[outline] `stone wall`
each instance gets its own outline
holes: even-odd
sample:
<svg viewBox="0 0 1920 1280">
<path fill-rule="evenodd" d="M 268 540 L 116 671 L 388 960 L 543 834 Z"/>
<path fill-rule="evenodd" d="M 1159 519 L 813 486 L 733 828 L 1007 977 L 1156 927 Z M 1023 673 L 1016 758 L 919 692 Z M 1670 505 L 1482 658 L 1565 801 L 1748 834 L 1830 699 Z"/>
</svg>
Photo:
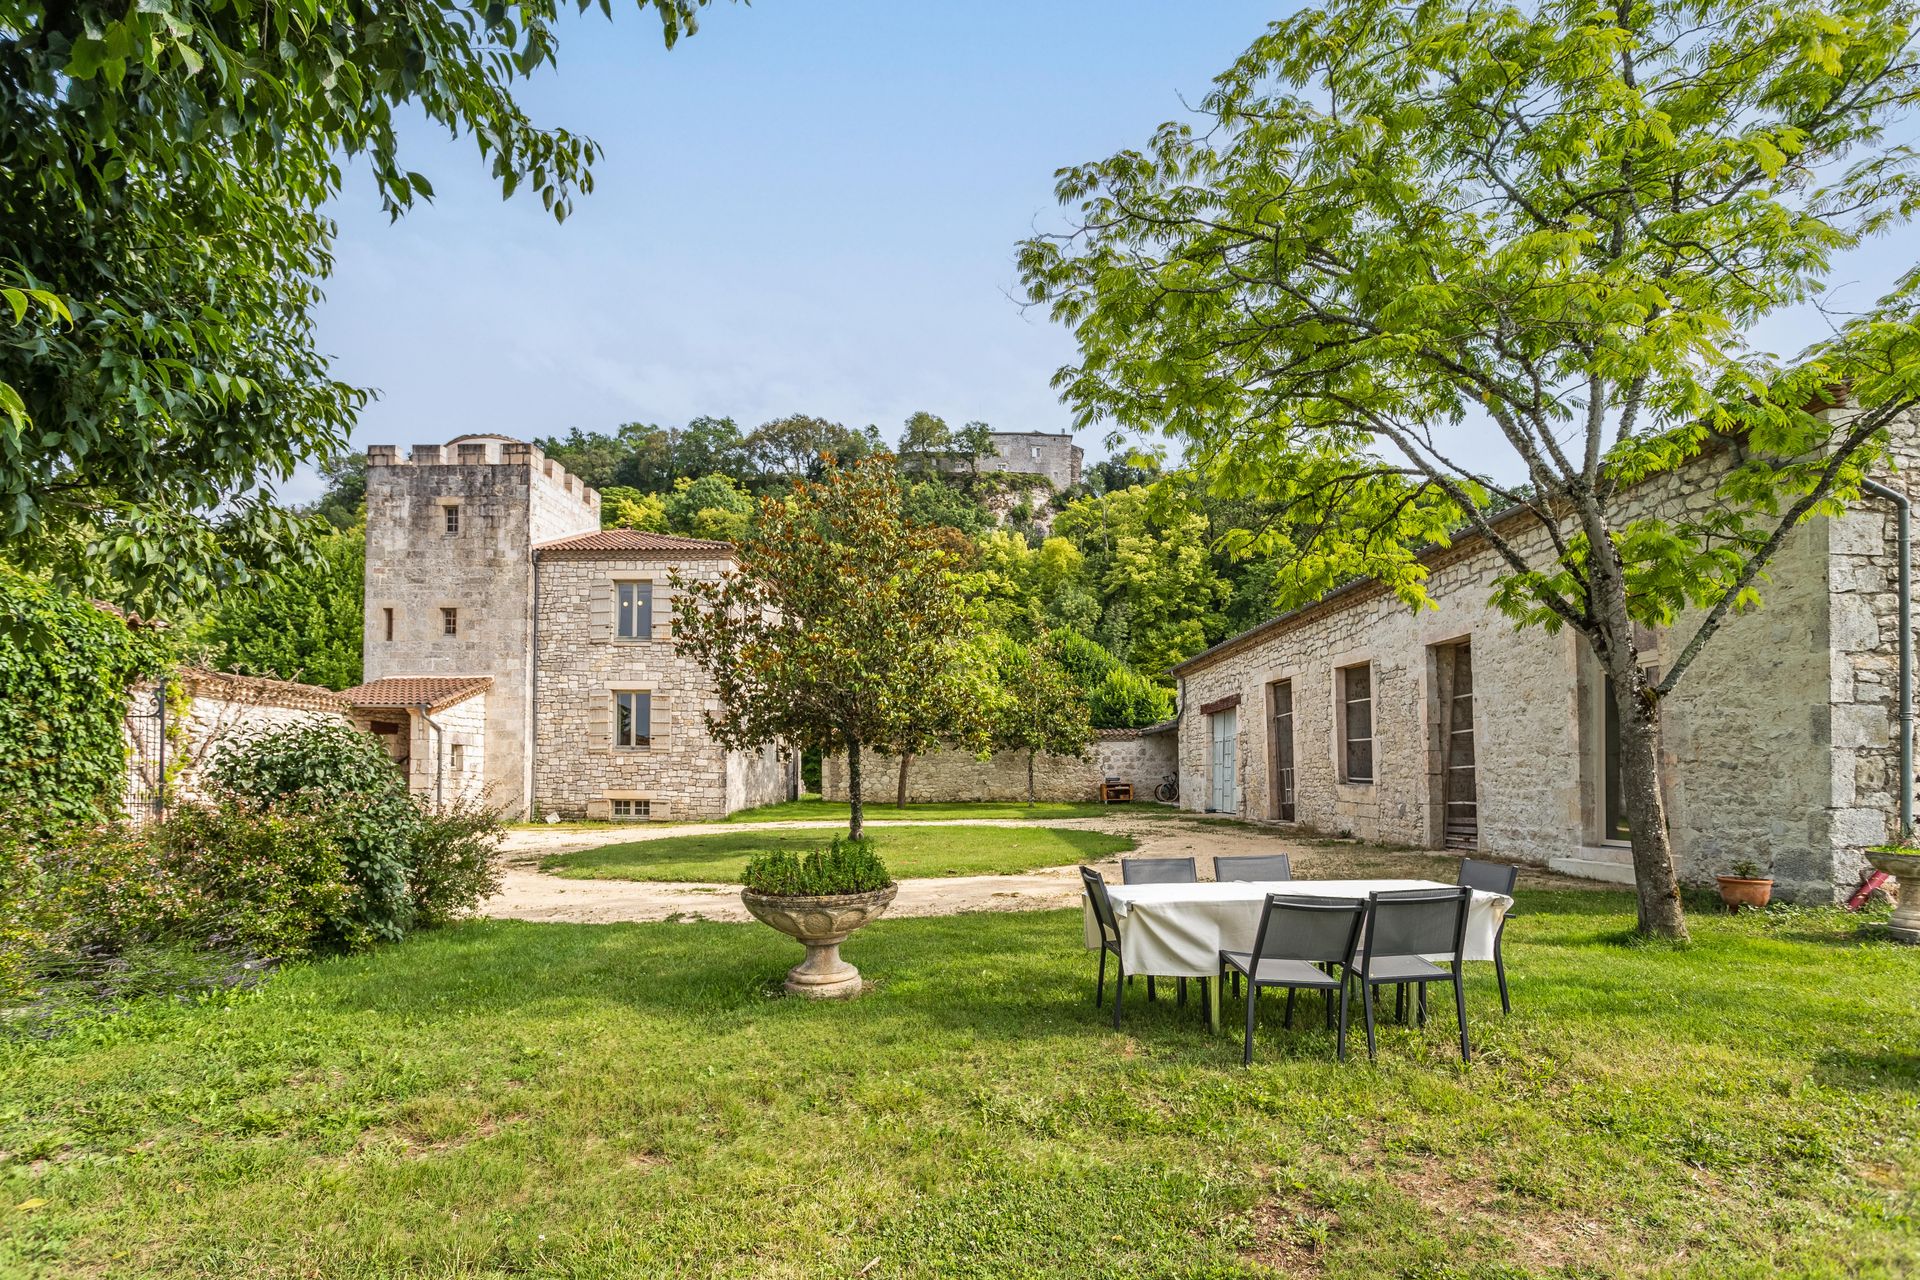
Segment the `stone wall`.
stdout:
<svg viewBox="0 0 1920 1280">
<path fill-rule="evenodd" d="M 1175 733 L 1167 731 L 1154 734 L 1100 737 L 1090 744 L 1086 759 L 1041 754 L 1034 759 L 1034 799 L 1049 802 L 1089 802 L 1097 799 L 1100 784 L 1110 775 L 1133 785 L 1136 800 L 1148 800 L 1165 775 L 1174 771 Z M 1028 796 L 1027 752 L 1000 752 L 983 761 L 964 751 L 944 749 L 913 759 L 908 768 L 908 800 L 915 803 L 987 802 L 1024 802 Z M 863 796 L 869 804 L 891 803 L 898 794 L 898 759 L 867 750 L 862 753 Z M 847 800 L 846 755 L 838 752 L 822 761 L 822 796 L 831 801 Z"/>
<path fill-rule="evenodd" d="M 728 753 L 726 760 L 727 812 L 795 799 L 798 795 L 798 758 L 790 755 L 784 757 L 777 746 L 769 745 L 757 751 Z"/>
<path fill-rule="evenodd" d="M 406 676 L 487 675 L 494 678 L 486 697 L 487 738 L 485 783 L 491 800 L 515 816 L 526 813 L 531 783 L 532 548 L 535 544 L 599 529 L 599 495 L 531 445 L 494 438 L 471 438 L 444 446 L 418 445 L 404 463 L 391 445 L 368 450 L 364 680 Z M 455 609 L 455 635 L 446 635 L 444 609 Z M 458 530 L 447 530 L 447 508 L 458 507 Z"/>
<path fill-rule="evenodd" d="M 1063 490 L 1080 483 L 1084 453 L 1068 433 L 1018 432 L 995 433 L 991 436 L 994 454 L 980 461 L 982 472 L 1002 472 L 1040 475 L 1045 477 L 1055 490 Z"/>
<path fill-rule="evenodd" d="M 541 562 L 535 799 L 539 811 L 569 817 L 608 817 L 613 799 L 649 801 L 652 818 L 719 817 L 730 811 L 730 800 L 764 792 L 763 768 L 754 768 L 730 787 L 729 754 L 707 735 L 702 714 L 720 708 L 710 682 L 694 663 L 678 654 L 671 637 L 672 599 L 668 561 L 621 553 L 617 556 L 543 558 Z M 618 639 L 604 621 L 618 581 L 653 583 L 652 636 L 642 639 Z M 610 713 L 615 691 L 647 691 L 651 696 L 651 744 L 644 748 L 614 748 Z M 683 560 L 676 565 L 691 580 L 714 581 L 731 568 L 731 560 Z"/>
<path fill-rule="evenodd" d="M 183 710 L 178 695 L 170 700 L 164 751 L 169 803 L 201 800 L 207 797 L 207 771 L 221 752 L 257 734 L 307 722 L 351 723 L 347 702 L 332 691 L 317 686 L 189 668 L 176 671 L 171 677 L 186 696 Z M 151 683 L 134 688 L 127 726 L 129 799 L 158 795 L 162 782 L 162 756 L 154 730 L 135 718 L 150 712 L 158 689 Z M 142 821 L 152 816 L 153 809 L 129 807 L 129 816 Z"/>
<path fill-rule="evenodd" d="M 1437 647 L 1467 641 L 1472 648 L 1480 849 L 1495 855 L 1543 861 L 1572 872 L 1631 881 L 1630 853 L 1602 835 L 1604 681 L 1582 637 L 1517 628 L 1487 602 L 1499 566 L 1491 552 L 1472 544 L 1432 556 L 1432 610 L 1410 611 L 1373 583 L 1347 588 L 1182 668 L 1181 783 L 1184 807 L 1209 808 L 1209 719 L 1198 708 L 1237 695 L 1237 813 L 1262 820 L 1278 818 L 1272 775 L 1273 687 L 1287 680 L 1293 693 L 1297 820 L 1305 828 L 1412 846 L 1438 847 L 1443 841 Z M 1836 869 L 1829 831 L 1827 528 L 1815 522 L 1788 539 L 1762 610 L 1730 620 L 1665 705 L 1662 746 L 1676 855 L 1683 879 L 1703 882 L 1738 856 L 1773 865 L 1781 897 L 1827 900 L 1851 877 Z M 1373 679 L 1374 781 L 1364 784 L 1343 779 L 1337 671 L 1365 663 Z M 1726 456 L 1646 486 L 1636 500 L 1662 513 L 1705 509 Z M 1685 616 L 1669 635 L 1651 637 L 1645 653 L 1652 666 L 1693 632 Z M 1545 534 L 1516 530 L 1511 536 L 1536 551 Z M 1858 735 L 1884 741 L 1875 724 Z"/>
<path fill-rule="evenodd" d="M 416 710 L 407 710 L 409 790 L 433 806 L 449 806 L 459 802 L 502 807 L 498 797 L 499 785 L 490 779 L 486 768 L 488 723 L 486 694 L 478 694 L 422 716 Z"/>
</svg>

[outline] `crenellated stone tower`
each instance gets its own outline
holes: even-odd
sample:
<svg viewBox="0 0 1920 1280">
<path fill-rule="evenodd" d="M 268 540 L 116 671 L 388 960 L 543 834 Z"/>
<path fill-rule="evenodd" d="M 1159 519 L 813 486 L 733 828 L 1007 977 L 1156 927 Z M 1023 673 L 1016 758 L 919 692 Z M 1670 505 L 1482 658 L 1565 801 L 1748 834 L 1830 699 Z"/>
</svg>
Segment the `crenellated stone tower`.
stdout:
<svg viewBox="0 0 1920 1280">
<path fill-rule="evenodd" d="M 531 801 L 533 756 L 534 545 L 600 529 L 600 496 L 533 445 L 495 435 L 467 435 L 443 445 L 416 445 L 404 461 L 394 445 L 368 448 L 364 657 L 365 681 L 419 680 L 423 688 L 444 683 L 447 677 L 490 678 L 485 697 L 483 774 L 487 801 L 512 815 L 527 815 Z"/>
</svg>

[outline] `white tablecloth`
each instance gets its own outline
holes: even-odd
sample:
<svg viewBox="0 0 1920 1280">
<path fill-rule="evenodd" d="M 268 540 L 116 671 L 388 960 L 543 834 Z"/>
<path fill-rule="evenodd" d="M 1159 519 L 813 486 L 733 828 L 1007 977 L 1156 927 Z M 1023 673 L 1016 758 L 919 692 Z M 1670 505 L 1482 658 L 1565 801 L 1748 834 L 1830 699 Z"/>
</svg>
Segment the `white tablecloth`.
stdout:
<svg viewBox="0 0 1920 1280">
<path fill-rule="evenodd" d="M 1370 893 L 1455 887 L 1418 879 L 1300 880 L 1280 882 L 1205 882 L 1181 884 L 1109 885 L 1107 891 L 1119 926 L 1122 958 L 1128 975 L 1171 977 L 1213 977 L 1217 972 L 1219 951 L 1251 951 L 1267 894 L 1365 899 Z M 1467 960 L 1492 960 L 1496 931 L 1513 902 L 1509 896 L 1475 890 L 1469 908 L 1464 954 Z M 1090 900 L 1083 900 L 1085 945 L 1091 950 L 1100 947 L 1100 931 Z"/>
</svg>

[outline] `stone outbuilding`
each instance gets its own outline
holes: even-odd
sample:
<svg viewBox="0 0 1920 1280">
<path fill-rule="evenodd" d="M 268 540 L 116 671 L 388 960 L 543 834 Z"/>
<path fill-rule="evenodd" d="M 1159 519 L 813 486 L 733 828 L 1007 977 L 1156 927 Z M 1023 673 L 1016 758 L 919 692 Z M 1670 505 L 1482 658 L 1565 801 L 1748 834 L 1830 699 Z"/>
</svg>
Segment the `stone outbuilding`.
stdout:
<svg viewBox="0 0 1920 1280">
<path fill-rule="evenodd" d="M 632 819 L 711 817 L 797 795 L 798 762 L 772 748 L 750 753 L 726 750 L 706 733 L 702 713 L 719 708 L 711 683 L 672 641 L 673 572 L 708 581 L 738 568 L 732 544 L 625 530 L 600 530 L 600 496 L 533 445 L 491 434 L 414 447 L 406 460 L 392 445 L 368 449 L 364 684 L 347 696 L 415 776 L 428 767 L 443 793 L 482 799 L 512 815 Z"/>
<path fill-rule="evenodd" d="M 1481 537 L 1469 534 L 1424 556 L 1433 608 L 1411 611 L 1376 581 L 1357 582 L 1224 641 L 1172 669 L 1180 687 L 1179 772 L 1183 807 L 1394 844 L 1473 851 L 1545 863 L 1570 874 L 1631 883 L 1632 867 L 1617 767 L 1617 728 L 1604 674 L 1578 634 L 1517 627 L 1488 602 L 1502 564 Z M 1791 532 L 1764 585 L 1765 607 L 1729 619 L 1663 705 L 1662 752 L 1670 831 L 1682 880 L 1702 884 L 1742 859 L 1770 868 L 1782 899 L 1831 902 L 1857 885 L 1865 848 L 1898 835 L 1902 772 L 1897 593 L 1901 574 L 1892 504 L 1870 495 L 1838 519 L 1816 519 Z M 1644 512 L 1705 514 L 1741 446 L 1736 441 L 1680 471 L 1647 481 L 1629 495 Z M 1671 659 L 1699 619 L 1688 613 L 1669 631 L 1643 633 L 1638 648 L 1651 668 Z M 1904 471 L 1878 478 L 1905 495 L 1920 446 L 1911 425 L 1894 443 Z M 1508 516 L 1501 532 L 1531 552 L 1545 539 L 1539 526 Z"/>
</svg>

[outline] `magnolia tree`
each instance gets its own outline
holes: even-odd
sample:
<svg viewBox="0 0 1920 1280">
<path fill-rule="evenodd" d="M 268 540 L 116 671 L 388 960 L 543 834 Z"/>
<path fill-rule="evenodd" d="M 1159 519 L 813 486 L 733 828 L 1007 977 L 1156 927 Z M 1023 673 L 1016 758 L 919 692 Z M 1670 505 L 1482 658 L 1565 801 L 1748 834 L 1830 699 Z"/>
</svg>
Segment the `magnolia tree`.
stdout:
<svg viewBox="0 0 1920 1280">
<path fill-rule="evenodd" d="M 793 748 L 846 751 L 852 837 L 863 834 L 862 747 L 911 744 L 953 700 L 940 692 L 954 689 L 971 625 L 949 582 L 957 562 L 942 531 L 916 526 L 903 517 L 901 485 L 891 457 L 879 454 L 846 468 L 827 466 L 820 481 L 799 481 L 789 499 L 765 498 L 740 548 L 740 571 L 714 583 L 674 578 L 677 645 L 714 679 L 722 710 L 704 716 L 710 733 L 729 748 L 750 749 L 778 741 Z"/>
<path fill-rule="evenodd" d="M 1870 309 L 1823 323 L 1821 339 L 1789 361 L 1758 352 L 1748 337 L 1770 312 L 1824 298 L 1834 255 L 1907 220 L 1918 190 L 1899 136 L 1919 87 L 1909 0 L 1789 0 L 1759 7 L 1714 0 L 1508 4 L 1342 0 L 1277 23 L 1215 84 L 1198 125 L 1166 124 L 1145 148 L 1061 173 L 1058 193 L 1078 213 L 1070 233 L 1026 242 L 1021 265 L 1030 294 L 1076 331 L 1081 357 L 1059 380 L 1081 416 L 1182 436 L 1223 495 L 1263 495 L 1292 519 L 1234 535 L 1241 550 L 1289 556 L 1301 597 L 1357 574 L 1377 575 L 1413 607 L 1425 601 L 1418 547 L 1473 530 L 1503 562 L 1492 599 L 1517 622 L 1578 632 L 1612 682 L 1643 933 L 1686 935 L 1662 801 L 1656 738 L 1661 707 L 1732 612 L 1757 606 L 1765 571 L 1793 526 L 1855 498 L 1893 420 L 1920 399 L 1914 271 Z M 1737 438 L 1715 505 L 1705 516 L 1662 518 L 1634 505 L 1630 488 Z M 1679 628 L 1665 669 L 1649 673 L 1635 648 L 1635 624 Z M 1478 425 L 1504 446 L 1504 463 L 1464 434 Z"/>
</svg>

